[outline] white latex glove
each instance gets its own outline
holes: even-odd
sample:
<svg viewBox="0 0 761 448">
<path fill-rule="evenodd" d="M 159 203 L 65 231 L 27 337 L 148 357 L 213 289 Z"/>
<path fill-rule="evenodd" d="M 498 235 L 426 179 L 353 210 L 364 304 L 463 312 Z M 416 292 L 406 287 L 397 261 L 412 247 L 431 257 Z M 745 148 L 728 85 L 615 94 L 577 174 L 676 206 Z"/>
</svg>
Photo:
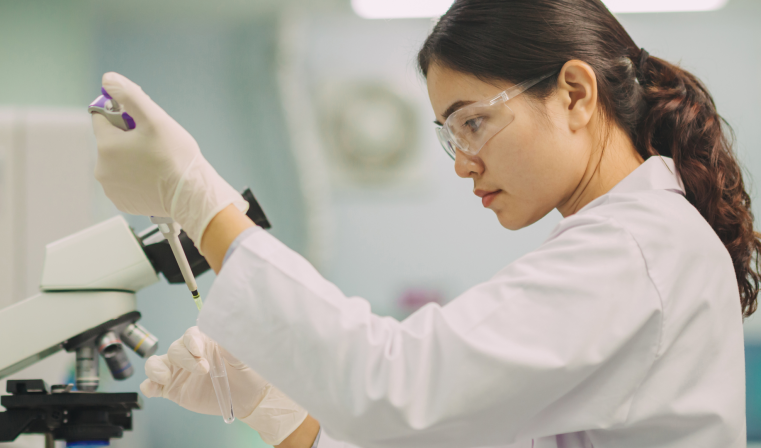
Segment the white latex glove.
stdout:
<svg viewBox="0 0 761 448">
<path fill-rule="evenodd" d="M 92 119 L 97 142 L 98 154 L 95 177 L 102 185 L 106 194 L 121 211 L 137 215 L 171 217 L 180 224 L 199 249 L 204 230 L 215 215 L 230 204 L 234 204 L 242 211 L 247 210 L 248 204 L 237 191 L 224 180 L 203 157 L 195 139 L 151 99 L 139 86 L 120 74 L 111 72 L 103 75 L 102 85 L 112 98 L 119 102 L 135 121 L 136 129 L 124 131 L 110 124 L 107 119 L 99 114 L 94 113 Z"/>
<path fill-rule="evenodd" d="M 145 370 L 148 377 L 140 386 L 141 391 L 148 397 L 161 397 L 169 399 L 189 410 L 202 414 L 221 415 L 215 392 L 209 374 L 209 358 L 215 343 L 196 327 L 191 327 L 185 333 L 183 337 L 172 343 L 166 355 L 152 356 L 146 361 Z M 260 376 L 219 346 L 220 352 L 226 363 L 235 416 L 258 432 L 264 442 L 273 445 L 279 444 L 299 426 L 307 416 L 307 412 Z"/>
</svg>

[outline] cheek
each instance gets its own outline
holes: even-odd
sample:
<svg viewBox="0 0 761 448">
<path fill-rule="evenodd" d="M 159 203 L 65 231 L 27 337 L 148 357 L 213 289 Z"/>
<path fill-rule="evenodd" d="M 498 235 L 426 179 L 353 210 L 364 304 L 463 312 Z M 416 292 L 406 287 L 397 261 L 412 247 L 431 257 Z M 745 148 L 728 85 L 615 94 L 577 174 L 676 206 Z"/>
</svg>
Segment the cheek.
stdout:
<svg viewBox="0 0 761 448">
<path fill-rule="evenodd" d="M 542 218 L 559 204 L 574 190 L 573 181 L 571 155 L 574 151 L 568 147 L 570 142 L 545 117 L 516 117 L 515 121 L 492 139 L 484 150 L 489 150 L 484 156 L 485 165 L 490 172 L 488 179 L 506 192 L 501 202 L 493 207 L 502 225 L 508 229 L 515 230 L 531 224 Z"/>
<path fill-rule="evenodd" d="M 489 143 L 489 152 L 490 160 L 495 168 L 491 174 L 492 178 L 497 178 L 503 189 L 514 195 L 532 200 L 536 200 L 549 192 L 557 189 L 557 176 L 562 164 L 558 155 L 562 150 L 562 140 L 547 123 L 535 123 L 536 119 L 517 119 L 495 136 Z"/>
</svg>

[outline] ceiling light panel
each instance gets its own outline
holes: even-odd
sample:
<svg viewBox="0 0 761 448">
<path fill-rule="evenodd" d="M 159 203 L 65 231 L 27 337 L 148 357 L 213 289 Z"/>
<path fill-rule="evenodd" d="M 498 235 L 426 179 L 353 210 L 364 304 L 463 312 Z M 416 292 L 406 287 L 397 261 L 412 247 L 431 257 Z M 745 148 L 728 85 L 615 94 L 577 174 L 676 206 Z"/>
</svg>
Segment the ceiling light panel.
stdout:
<svg viewBox="0 0 761 448">
<path fill-rule="evenodd" d="M 352 7 L 356 14 L 367 19 L 420 18 L 428 18 L 440 16 L 446 12 L 453 2 L 452 0 L 351 0 Z M 644 13 L 667 12 L 707 11 L 720 9 L 726 5 L 729 0 L 602 0 L 613 13 Z"/>
</svg>

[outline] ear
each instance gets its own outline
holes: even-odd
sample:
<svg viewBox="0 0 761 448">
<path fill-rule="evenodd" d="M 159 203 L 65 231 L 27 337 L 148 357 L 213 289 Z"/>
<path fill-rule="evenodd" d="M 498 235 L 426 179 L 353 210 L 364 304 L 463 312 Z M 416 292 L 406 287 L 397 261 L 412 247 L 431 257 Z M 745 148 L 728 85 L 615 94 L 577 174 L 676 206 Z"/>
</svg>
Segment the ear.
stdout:
<svg viewBox="0 0 761 448">
<path fill-rule="evenodd" d="M 568 115 L 568 123 L 570 131 L 577 131 L 587 126 L 596 112 L 598 105 L 598 94 L 596 76 L 591 66 L 581 60 L 571 60 L 564 65 L 559 75 L 557 93 Z"/>
</svg>

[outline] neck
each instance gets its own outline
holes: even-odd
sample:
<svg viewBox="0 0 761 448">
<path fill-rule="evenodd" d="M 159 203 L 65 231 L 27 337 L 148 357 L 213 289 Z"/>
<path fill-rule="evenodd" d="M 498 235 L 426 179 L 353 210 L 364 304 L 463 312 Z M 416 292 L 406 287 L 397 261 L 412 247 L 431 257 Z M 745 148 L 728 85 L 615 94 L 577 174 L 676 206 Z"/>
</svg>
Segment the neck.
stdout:
<svg viewBox="0 0 761 448">
<path fill-rule="evenodd" d="M 607 144 L 596 145 L 598 149 L 593 151 L 584 174 L 573 194 L 562 204 L 557 207 L 558 211 L 565 217 L 573 215 L 593 200 L 605 194 L 642 164 L 644 160 L 640 155 L 627 135 L 619 127 L 614 127 L 611 131 Z"/>
</svg>

